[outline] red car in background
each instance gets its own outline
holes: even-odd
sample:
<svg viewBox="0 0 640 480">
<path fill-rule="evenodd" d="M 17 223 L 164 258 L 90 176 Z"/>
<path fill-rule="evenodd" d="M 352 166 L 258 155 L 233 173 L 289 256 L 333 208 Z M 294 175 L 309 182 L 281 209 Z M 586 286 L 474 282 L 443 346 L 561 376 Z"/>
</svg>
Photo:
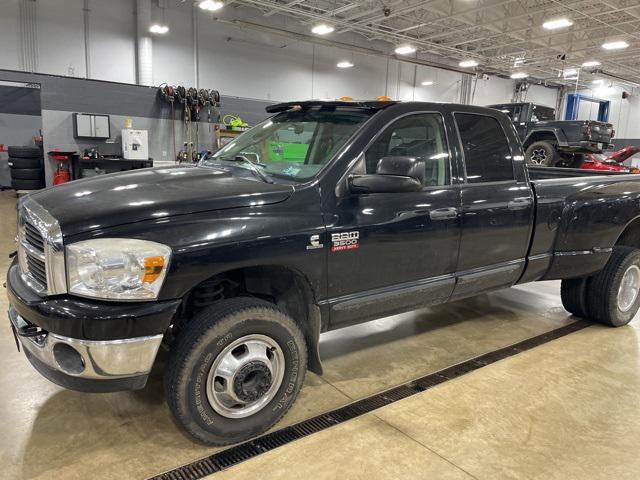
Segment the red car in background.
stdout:
<svg viewBox="0 0 640 480">
<path fill-rule="evenodd" d="M 635 167 L 627 167 L 622 163 L 634 155 L 640 152 L 640 146 L 628 146 L 609 154 L 604 153 L 600 154 L 586 154 L 584 157 L 584 161 L 580 167 L 581 169 L 590 170 L 619 172 L 634 173 L 640 173 L 640 169 Z"/>
</svg>

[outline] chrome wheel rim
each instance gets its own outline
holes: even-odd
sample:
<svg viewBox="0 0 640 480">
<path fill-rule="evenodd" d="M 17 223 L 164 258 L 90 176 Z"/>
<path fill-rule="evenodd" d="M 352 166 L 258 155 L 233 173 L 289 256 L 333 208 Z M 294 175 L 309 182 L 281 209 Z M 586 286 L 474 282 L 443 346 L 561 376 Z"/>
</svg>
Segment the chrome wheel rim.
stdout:
<svg viewBox="0 0 640 480">
<path fill-rule="evenodd" d="M 618 308 L 623 312 L 629 311 L 635 303 L 640 290 L 640 267 L 633 265 L 627 269 L 622 278 L 619 288 L 617 298 Z"/>
<path fill-rule="evenodd" d="M 252 334 L 239 338 L 227 346 L 215 359 L 208 373 L 206 390 L 209 403 L 214 410 L 221 415 L 228 418 L 243 418 L 255 414 L 263 408 L 273 399 L 280 387 L 284 376 L 285 362 L 283 351 L 275 340 L 265 335 Z"/>
<path fill-rule="evenodd" d="M 531 164 L 540 165 L 542 165 L 546 163 L 547 157 L 547 153 L 545 149 L 541 148 L 539 149 L 534 149 L 531 154 L 530 161 Z"/>
</svg>

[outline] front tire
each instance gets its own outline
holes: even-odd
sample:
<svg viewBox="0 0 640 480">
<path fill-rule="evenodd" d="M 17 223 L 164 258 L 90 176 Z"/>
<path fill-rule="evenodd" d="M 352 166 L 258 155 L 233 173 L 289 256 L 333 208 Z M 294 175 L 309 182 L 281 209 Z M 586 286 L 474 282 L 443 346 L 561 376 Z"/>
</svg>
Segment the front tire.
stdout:
<svg viewBox="0 0 640 480">
<path fill-rule="evenodd" d="M 588 306 L 590 319 L 615 327 L 626 325 L 634 318 L 640 307 L 640 250 L 626 246 L 619 246 L 614 248 L 611 256 L 605 268 L 592 277 L 589 283 L 588 294 Z"/>
<path fill-rule="evenodd" d="M 303 335 L 293 320 L 271 303 L 247 297 L 239 297 L 221 301 L 197 314 L 187 325 L 172 345 L 167 364 L 164 381 L 165 395 L 172 414 L 184 429 L 195 438 L 209 445 L 223 445 L 240 442 L 263 433 L 283 417 L 295 400 L 302 386 L 307 367 L 307 350 Z"/>
<path fill-rule="evenodd" d="M 555 144 L 547 141 L 538 141 L 533 143 L 527 148 L 525 153 L 526 163 L 533 166 L 544 166 L 551 167 L 556 165 L 560 159 L 559 153 L 557 152 Z"/>
</svg>

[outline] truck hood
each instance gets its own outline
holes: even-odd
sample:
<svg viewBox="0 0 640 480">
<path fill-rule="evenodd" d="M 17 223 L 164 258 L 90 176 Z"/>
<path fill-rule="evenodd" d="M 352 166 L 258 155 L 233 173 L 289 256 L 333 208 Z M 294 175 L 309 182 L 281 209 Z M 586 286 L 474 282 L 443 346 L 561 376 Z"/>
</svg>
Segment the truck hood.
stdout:
<svg viewBox="0 0 640 480">
<path fill-rule="evenodd" d="M 138 221 L 206 211 L 271 204 L 287 200 L 294 188 L 288 185 L 264 183 L 258 180 L 235 176 L 223 169 L 190 166 L 146 169 L 99 176 L 75 181 L 43 190 L 30 196 L 59 221 L 64 237 L 91 230 L 101 229 Z"/>
</svg>

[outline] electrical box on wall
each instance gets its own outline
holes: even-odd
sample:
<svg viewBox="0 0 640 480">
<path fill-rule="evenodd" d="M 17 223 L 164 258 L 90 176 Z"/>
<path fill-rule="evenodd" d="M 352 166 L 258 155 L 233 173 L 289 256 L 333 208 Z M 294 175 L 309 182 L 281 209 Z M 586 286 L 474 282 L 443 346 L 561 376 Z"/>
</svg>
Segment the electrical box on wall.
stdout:
<svg viewBox="0 0 640 480">
<path fill-rule="evenodd" d="M 123 158 L 131 160 L 146 160 L 149 158 L 148 149 L 148 134 L 147 130 L 124 129 L 122 132 L 122 144 Z"/>
<path fill-rule="evenodd" d="M 73 113 L 73 120 L 74 138 L 108 139 L 110 138 L 110 119 L 109 115 L 105 115 L 81 113 Z"/>
</svg>

